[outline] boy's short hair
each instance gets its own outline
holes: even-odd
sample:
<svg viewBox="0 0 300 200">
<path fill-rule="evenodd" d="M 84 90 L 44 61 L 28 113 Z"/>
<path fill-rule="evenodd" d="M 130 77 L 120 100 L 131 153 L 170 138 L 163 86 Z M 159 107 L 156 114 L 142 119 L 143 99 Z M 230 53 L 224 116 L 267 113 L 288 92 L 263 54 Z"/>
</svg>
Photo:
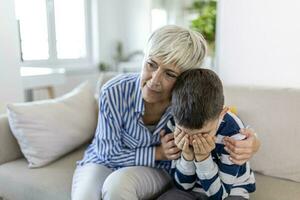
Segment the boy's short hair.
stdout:
<svg viewBox="0 0 300 200">
<path fill-rule="evenodd" d="M 194 68 L 200 68 L 201 65 L 206 55 L 207 49 L 206 42 L 204 38 L 199 32 L 195 31 L 189 29 L 174 25 L 166 25 L 154 31 L 150 36 L 147 43 L 146 47 L 144 51 L 145 55 L 144 59 L 151 57 L 156 57 L 161 60 L 163 64 L 175 64 L 182 72 Z"/>
<path fill-rule="evenodd" d="M 207 69 L 193 69 L 185 72 L 180 75 L 177 80 L 174 87 L 172 95 L 172 108 L 175 121 L 178 125 L 191 129 L 198 129 L 202 128 L 205 123 L 210 120 L 214 120 L 218 117 L 222 110 L 224 105 L 224 99 L 223 88 L 222 83 L 217 74 L 211 70 Z"/>
</svg>

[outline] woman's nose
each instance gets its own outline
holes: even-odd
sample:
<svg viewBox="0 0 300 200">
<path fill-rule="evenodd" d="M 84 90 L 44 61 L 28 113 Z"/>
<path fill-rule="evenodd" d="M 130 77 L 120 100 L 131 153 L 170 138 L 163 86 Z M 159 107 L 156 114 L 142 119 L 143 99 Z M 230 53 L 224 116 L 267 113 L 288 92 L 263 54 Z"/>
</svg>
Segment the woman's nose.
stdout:
<svg viewBox="0 0 300 200">
<path fill-rule="evenodd" d="M 161 72 L 158 70 L 157 70 L 153 72 L 152 75 L 151 83 L 155 85 L 156 85 L 160 84 L 162 76 Z"/>
</svg>

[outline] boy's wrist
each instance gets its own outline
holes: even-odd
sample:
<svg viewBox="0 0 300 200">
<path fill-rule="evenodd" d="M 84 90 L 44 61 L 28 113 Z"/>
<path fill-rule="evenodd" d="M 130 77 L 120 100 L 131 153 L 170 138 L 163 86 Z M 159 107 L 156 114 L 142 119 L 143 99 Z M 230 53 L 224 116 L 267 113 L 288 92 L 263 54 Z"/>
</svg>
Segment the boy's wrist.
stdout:
<svg viewBox="0 0 300 200">
<path fill-rule="evenodd" d="M 203 155 L 195 155 L 195 158 L 196 162 L 200 162 L 206 160 L 210 155 L 210 153 Z"/>
<path fill-rule="evenodd" d="M 193 161 L 194 159 L 194 155 L 193 154 L 189 154 L 184 152 L 182 152 L 182 155 L 185 160 L 189 161 Z"/>
</svg>

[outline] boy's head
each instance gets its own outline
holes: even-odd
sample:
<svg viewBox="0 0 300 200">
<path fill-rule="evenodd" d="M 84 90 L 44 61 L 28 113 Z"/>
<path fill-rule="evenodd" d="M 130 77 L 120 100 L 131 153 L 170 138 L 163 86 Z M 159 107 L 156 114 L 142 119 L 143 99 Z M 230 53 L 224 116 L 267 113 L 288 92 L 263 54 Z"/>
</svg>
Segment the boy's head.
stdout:
<svg viewBox="0 0 300 200">
<path fill-rule="evenodd" d="M 185 72 L 181 74 L 177 80 L 173 90 L 172 97 L 172 103 L 173 113 L 177 127 L 182 130 L 191 134 L 195 133 L 196 134 L 200 133 L 215 134 L 215 132 L 218 127 L 219 122 L 223 117 L 227 110 L 224 106 L 224 99 L 223 88 L 222 83 L 217 74 L 211 70 L 207 69 L 193 69 Z"/>
</svg>

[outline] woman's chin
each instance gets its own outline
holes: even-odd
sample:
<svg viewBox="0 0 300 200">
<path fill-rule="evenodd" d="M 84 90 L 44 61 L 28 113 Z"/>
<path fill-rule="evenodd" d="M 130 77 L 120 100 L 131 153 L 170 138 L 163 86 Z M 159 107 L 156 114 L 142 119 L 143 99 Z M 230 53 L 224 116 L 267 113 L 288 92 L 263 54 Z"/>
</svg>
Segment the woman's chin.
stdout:
<svg viewBox="0 0 300 200">
<path fill-rule="evenodd" d="M 143 87 L 142 94 L 143 100 L 148 103 L 155 104 L 155 103 L 162 104 L 169 104 L 170 102 L 170 98 L 166 97 L 162 92 L 158 92 L 152 91 L 148 89 L 145 87 L 144 89 Z"/>
<path fill-rule="evenodd" d="M 160 102 L 160 99 L 159 98 L 152 95 L 143 95 L 143 100 L 148 103 L 152 103 L 151 104 Z"/>
</svg>

